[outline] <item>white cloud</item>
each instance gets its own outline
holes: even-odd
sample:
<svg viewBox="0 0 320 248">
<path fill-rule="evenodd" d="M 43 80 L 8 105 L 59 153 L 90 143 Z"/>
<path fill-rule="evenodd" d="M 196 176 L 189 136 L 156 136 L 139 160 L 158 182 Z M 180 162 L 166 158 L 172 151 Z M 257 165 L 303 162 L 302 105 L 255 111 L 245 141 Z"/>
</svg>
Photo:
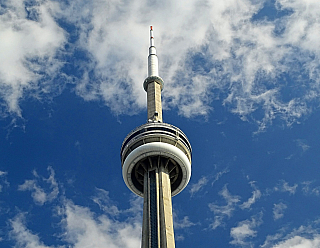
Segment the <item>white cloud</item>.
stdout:
<svg viewBox="0 0 320 248">
<path fill-rule="evenodd" d="M 196 115 L 206 115 L 211 111 L 210 103 L 216 96 L 209 92 L 213 90 L 229 95 L 223 101 L 232 111 L 245 119 L 249 117 L 257 121 L 262 129 L 278 115 L 289 124 L 310 111 L 306 101 L 318 96 L 318 90 L 313 83 L 306 94 L 286 100 L 282 100 L 281 89 L 287 86 L 281 80 L 282 75 L 289 74 L 295 80 L 302 80 L 296 76 L 301 70 L 296 64 L 303 63 L 307 74 L 318 80 L 318 64 L 313 60 L 308 59 L 310 54 L 317 55 L 319 52 L 317 40 L 317 32 L 318 14 L 317 7 L 304 11 L 306 3 L 290 6 L 284 1 L 277 1 L 278 9 L 291 8 L 294 14 L 285 16 L 280 20 L 269 21 L 265 20 L 252 21 L 252 17 L 263 8 L 262 2 L 228 0 L 220 2 L 176 1 L 172 3 L 166 2 L 159 6 L 155 5 L 151 7 L 140 1 L 132 1 L 119 9 L 115 7 L 118 2 L 98 2 L 89 6 L 90 25 L 86 25 L 80 40 L 81 46 L 88 48 L 94 63 L 89 69 L 94 73 L 96 81 L 86 77 L 78 87 L 79 95 L 101 97 L 115 112 L 122 112 L 123 106 L 145 106 L 145 94 L 141 89 L 141 83 L 145 76 L 147 36 L 146 26 L 150 16 L 163 16 L 167 18 L 154 18 L 156 43 L 159 53 L 161 75 L 165 79 L 164 98 L 164 106 L 179 107 L 179 113 L 188 117 Z M 297 23 L 308 23 L 308 29 L 302 28 L 300 36 L 294 31 Z M 309 46 L 303 45 L 305 36 L 310 36 Z M 278 28 L 286 31 L 281 35 L 276 35 Z M 145 15 L 143 19 L 136 18 L 142 11 Z M 309 83 L 310 76 L 304 81 Z M 315 18 L 308 18 L 311 13 Z M 297 53 L 297 48 L 302 53 Z M 131 35 L 134 29 L 135 35 Z"/>
<path fill-rule="evenodd" d="M 174 237 L 175 235 L 175 240 L 178 241 L 184 240 L 184 234 L 181 232 L 186 233 L 184 232 L 188 233 L 189 232 L 191 227 L 197 225 L 199 225 L 199 223 L 195 223 L 191 221 L 190 222 L 189 216 L 184 216 L 181 220 L 178 216 L 177 211 L 176 213 L 173 209 L 173 224 L 175 232 Z"/>
<path fill-rule="evenodd" d="M 0 177 L 7 175 L 9 173 L 2 171 L 0 171 Z"/>
<path fill-rule="evenodd" d="M 309 248 L 313 247 L 317 248 L 320 247 L 320 237 L 318 228 L 315 226 L 318 226 L 319 222 L 318 220 L 311 222 L 311 224 L 307 226 L 300 226 L 299 228 L 295 229 L 289 233 L 285 234 L 287 232 L 286 228 L 282 228 L 279 232 L 273 235 L 268 235 L 264 243 L 261 247 L 268 248 Z"/>
<path fill-rule="evenodd" d="M 235 240 L 231 241 L 231 244 L 242 245 L 245 243 L 243 240 L 249 237 L 253 237 L 256 236 L 256 231 L 252 230 L 251 227 L 250 222 L 239 223 L 238 227 L 232 228 L 230 233 L 231 237 Z"/>
<path fill-rule="evenodd" d="M 303 185 L 302 190 L 306 195 L 312 195 L 319 196 L 320 194 L 320 186 L 311 187 L 311 184 L 315 183 L 311 181 L 305 181 L 307 182 L 303 182 L 302 185 Z"/>
<path fill-rule="evenodd" d="M 178 108 L 179 114 L 189 117 L 200 115 L 208 115 L 212 110 L 211 101 L 220 100 L 232 112 L 238 115 L 244 120 L 251 120 L 257 122 L 261 131 L 276 118 L 282 119 L 289 125 L 310 112 L 312 108 L 312 102 L 319 98 L 320 88 L 320 64 L 318 59 L 320 55 L 320 8 L 316 0 L 277 0 L 274 6 L 283 15 L 274 19 L 265 17 L 257 18 L 266 1 L 232 0 L 210 2 L 193 0 L 156 3 L 151 5 L 146 1 L 133 0 L 125 3 L 114 0 L 110 1 L 86 1 L 80 0 L 61 2 L 38 0 L 34 6 L 25 8 L 25 2 L 16 0 L 9 3 L 1 17 L 0 62 L 1 95 L 7 105 L 7 111 L 21 114 L 19 101 L 29 94 L 37 97 L 44 93 L 52 93 L 56 83 L 47 79 L 56 77 L 59 69 L 64 67 L 65 61 L 59 54 L 70 36 L 75 42 L 69 44 L 68 55 L 76 59 L 73 64 L 76 73 L 65 75 L 75 86 L 75 92 L 87 100 L 102 100 L 117 114 L 133 114 L 145 108 L 146 96 L 142 88 L 147 66 L 148 28 L 151 19 L 155 28 L 155 36 L 160 65 L 160 73 L 165 82 L 163 98 L 165 108 Z M 67 22 L 73 28 L 65 30 L 58 26 L 57 21 Z M 76 50 L 82 52 L 82 57 L 73 56 Z M 304 87 L 303 91 L 298 89 Z"/>
<path fill-rule="evenodd" d="M 77 248 L 94 247 L 105 247 L 106 245 L 111 248 L 135 248 L 140 246 L 141 226 L 141 220 L 138 218 L 128 218 L 121 222 L 102 214 L 98 216 L 86 207 L 75 205 L 71 200 L 65 200 L 62 205 L 58 208 L 58 213 L 61 218 L 61 233 L 56 235 L 55 238 L 63 245 L 59 246 L 55 246 L 56 248 L 71 247 Z M 15 242 L 15 247 L 36 248 L 45 248 L 54 247 L 45 245 L 43 241 L 41 241 L 41 234 L 34 234 L 27 226 L 25 218 L 27 214 L 20 213 L 10 221 L 11 230 L 9 234 L 11 239 Z"/>
<path fill-rule="evenodd" d="M 190 227 L 196 225 L 196 224 L 190 221 L 188 216 L 183 216 L 185 217 L 181 220 L 176 219 L 178 218 L 174 218 L 174 229 L 182 229 Z"/>
<path fill-rule="evenodd" d="M 220 171 L 213 176 L 211 175 L 203 176 L 199 179 L 197 183 L 192 184 L 189 192 L 191 195 L 192 196 L 196 193 L 203 189 L 203 187 L 207 185 L 212 178 L 213 178 L 211 185 L 212 185 L 221 178 L 224 174 L 229 172 L 229 170 L 230 169 L 226 168 L 221 171 Z"/>
<path fill-rule="evenodd" d="M 253 186 L 254 192 L 253 190 L 252 195 L 247 201 L 240 205 L 240 208 L 243 209 L 247 209 L 251 207 L 251 205 L 255 203 L 257 199 L 259 199 L 261 196 L 261 191 L 257 189 L 255 185 L 254 186 L 254 182 L 250 182 L 251 186 L 252 188 Z"/>
<path fill-rule="evenodd" d="M 6 2 L 6 7 L 2 9 L 2 13 L 0 17 L 0 95 L 5 106 L 1 114 L 8 112 L 21 116 L 20 102 L 25 96 L 30 97 L 41 98 L 41 95 L 49 93 L 52 94 L 51 89 L 54 89 L 54 84 L 58 85 L 58 82 L 50 82 L 50 79 L 54 78 L 63 64 L 58 58 L 59 50 L 63 49 L 66 40 L 66 36 L 64 30 L 58 26 L 54 18 L 53 13 L 58 9 L 58 4 L 51 1 L 38 1 L 32 6 L 26 6 L 25 1 L 15 0 Z"/>
<path fill-rule="evenodd" d="M 52 246 L 47 246 L 40 240 L 39 236 L 31 232 L 26 226 L 25 214 L 19 213 L 15 218 L 10 221 L 11 227 L 12 229 L 9 234 L 12 240 L 13 239 L 16 243 L 15 247 L 34 248 L 48 248 Z"/>
<path fill-rule="evenodd" d="M 47 235 L 44 233 L 35 233 L 28 225 L 27 220 L 32 221 L 32 212 L 28 213 L 19 213 L 9 221 L 10 227 L 9 238 L 15 243 L 14 247 L 37 248 L 50 248 L 48 247 L 63 248 L 69 247 L 78 248 L 92 247 L 129 248 L 135 248 L 140 246 L 142 215 L 142 197 L 133 197 L 130 201 L 130 208 L 126 209 L 120 209 L 110 200 L 108 192 L 102 189 L 97 189 L 96 195 L 92 197 L 93 201 L 97 203 L 104 212 L 101 214 L 94 213 L 89 207 L 78 205 L 63 195 L 52 205 L 48 204 L 54 200 L 59 192 L 54 189 L 61 187 L 56 180 L 53 169 L 49 167 L 50 176 L 46 178 L 39 176 L 37 172 L 33 170 L 34 180 L 26 180 L 24 184 L 19 187 L 20 190 L 28 190 L 32 191 L 32 197 L 36 204 L 41 205 L 48 203 L 45 208 L 51 208 L 52 212 L 52 217 L 59 220 L 60 225 L 55 225 L 53 240 L 55 244 L 60 244 L 60 246 L 51 246 L 45 243 L 42 239 L 42 235 Z M 181 224 L 187 225 L 189 223 L 188 219 L 184 219 Z M 43 182 L 42 188 L 38 185 Z"/>
<path fill-rule="evenodd" d="M 75 248 L 94 247 L 105 247 L 106 245 L 111 248 L 135 248 L 140 246 L 142 215 L 142 197 L 133 197 L 130 201 L 130 208 L 123 210 L 120 209 L 110 200 L 108 192 L 102 189 L 96 189 L 96 194 L 92 197 L 93 201 L 97 203 L 104 213 L 99 215 L 87 207 L 74 204 L 71 200 L 66 199 L 64 195 L 52 205 L 47 204 L 47 207 L 52 207 L 52 215 L 56 218 L 60 218 L 60 225 L 56 226 L 54 238 L 56 242 L 62 245 L 54 247 L 59 248 L 71 247 Z M 35 203 L 39 205 L 52 202 L 58 195 L 60 186 L 56 180 L 54 170 L 48 166 L 49 177 L 45 178 L 41 176 L 35 171 L 33 171 L 34 180 L 25 180 L 25 183 L 19 186 L 19 190 L 30 190 L 32 193 L 32 197 Z M 44 243 L 41 236 L 43 233 L 36 234 L 27 226 L 26 217 L 31 218 L 32 213 L 19 213 L 14 218 L 9 221 L 11 229 L 9 238 L 15 243 L 15 247 L 36 248 L 46 248 L 53 247 Z M 182 223 L 187 224 L 187 219 Z"/>
<path fill-rule="evenodd" d="M 110 248 L 122 247 L 127 248 L 134 248 L 139 247 L 140 243 L 141 229 L 141 224 L 140 220 L 134 219 L 127 219 L 126 221 L 122 222 L 110 219 L 105 215 L 97 216 L 92 212 L 88 208 L 76 205 L 70 201 L 66 201 L 64 208 L 60 211 L 63 216 L 62 224 L 65 231 L 63 236 L 66 241 L 75 248 L 92 247 L 104 247 L 107 243 Z"/>
<path fill-rule="evenodd" d="M 51 202 L 55 199 L 56 199 L 59 193 L 59 187 L 57 182 L 56 182 L 54 170 L 50 166 L 46 169 L 48 170 L 50 174 L 48 178 L 45 178 L 38 175 L 36 171 L 33 171 L 33 176 L 34 174 L 35 179 L 31 180 L 26 180 L 23 184 L 18 186 L 18 190 L 23 191 L 32 191 L 31 195 L 33 199 L 36 204 L 41 205 L 45 204 L 47 202 Z M 44 187 L 39 186 L 40 183 L 41 185 L 44 181 Z M 48 185 L 50 190 L 49 191 L 45 189 Z"/>
<path fill-rule="evenodd" d="M 290 195 L 294 195 L 298 186 L 298 184 L 295 184 L 292 186 L 289 185 L 288 182 L 287 182 L 283 180 L 282 179 L 276 187 L 274 187 L 275 192 L 276 191 L 285 192 L 289 192 Z"/>
<path fill-rule="evenodd" d="M 1 182 L 0 187 L 0 192 L 2 192 L 4 187 L 4 185 L 8 187 L 10 185 L 9 182 L 8 182 L 6 177 L 8 173 L 3 171 L 0 171 L 0 184 Z"/>
<path fill-rule="evenodd" d="M 312 238 L 307 238 L 299 236 L 297 236 L 293 237 L 274 246 L 272 247 L 275 248 L 315 248 L 320 247 L 320 235 L 318 235 Z"/>
<path fill-rule="evenodd" d="M 112 203 L 109 196 L 109 192 L 102 189 L 96 188 L 96 195 L 93 197 L 92 198 L 93 201 L 99 205 L 100 209 L 102 209 L 104 212 L 114 216 L 119 214 L 120 212 L 120 211 L 116 205 Z"/>
<path fill-rule="evenodd" d="M 306 140 L 300 139 L 296 139 L 298 140 L 295 140 L 297 144 L 298 147 L 302 147 L 301 148 L 303 152 L 307 151 L 310 147 L 309 144 L 308 146 Z"/>
<path fill-rule="evenodd" d="M 213 229 L 215 229 L 219 226 L 223 224 L 223 220 L 227 217 L 230 218 L 235 209 L 236 205 L 240 200 L 240 197 L 235 195 L 231 195 L 227 188 L 226 184 L 221 191 L 219 193 L 224 199 L 227 203 L 227 205 L 225 205 L 221 206 L 210 202 L 209 206 L 210 210 L 214 213 L 215 217 L 214 218 L 214 222 L 209 226 Z"/>
<path fill-rule="evenodd" d="M 276 204 L 274 204 L 273 212 L 273 216 L 274 220 L 277 220 L 283 217 L 284 215 L 284 210 L 287 209 L 287 205 L 281 202 L 282 203 Z"/>
<path fill-rule="evenodd" d="M 192 184 L 190 187 L 190 191 L 189 191 L 191 195 L 192 196 L 199 191 L 206 185 L 207 185 L 208 181 L 207 177 L 204 176 L 200 178 L 197 183 Z"/>
<path fill-rule="evenodd" d="M 237 227 L 235 227 L 231 228 L 230 235 L 233 239 L 230 243 L 231 244 L 239 246 L 245 246 L 251 243 L 247 240 L 254 237 L 257 235 L 257 231 L 255 230 L 254 229 L 262 224 L 262 213 L 258 214 L 260 215 L 254 216 L 250 219 L 252 220 L 246 220 L 239 223 Z"/>
<path fill-rule="evenodd" d="M 214 177 L 214 179 L 212 183 L 211 182 L 212 185 L 216 182 L 221 178 L 223 174 L 225 174 L 229 172 L 229 170 L 230 169 L 226 168 L 225 169 L 217 173 Z"/>
<path fill-rule="evenodd" d="M 278 241 L 283 237 L 283 233 L 278 233 L 274 235 L 267 235 L 266 239 L 264 243 L 264 244 L 261 245 L 262 248 L 268 248 L 272 247 L 274 243 Z"/>
<path fill-rule="evenodd" d="M 176 235 L 175 237 L 175 241 L 183 241 L 185 239 L 183 235 Z"/>
</svg>

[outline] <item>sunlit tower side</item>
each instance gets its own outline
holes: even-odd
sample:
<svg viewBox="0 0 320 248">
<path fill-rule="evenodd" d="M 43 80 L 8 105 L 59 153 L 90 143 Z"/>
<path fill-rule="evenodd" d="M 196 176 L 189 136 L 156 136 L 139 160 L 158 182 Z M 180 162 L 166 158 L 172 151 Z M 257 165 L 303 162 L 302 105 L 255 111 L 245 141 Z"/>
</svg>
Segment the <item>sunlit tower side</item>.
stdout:
<svg viewBox="0 0 320 248">
<path fill-rule="evenodd" d="M 147 123 L 138 127 L 129 133 L 123 142 L 121 149 L 121 157 L 123 178 L 128 188 L 134 193 L 144 198 L 142 234 L 141 248 L 175 248 L 172 212 L 172 203 L 171 198 L 181 192 L 189 182 L 191 174 L 191 146 L 185 134 L 178 128 L 172 125 L 162 122 L 161 92 L 164 86 L 163 81 L 158 74 L 158 59 L 154 43 L 153 30 L 151 25 L 150 32 L 150 43 L 148 61 L 148 76 L 145 80 L 143 86 L 147 94 L 148 119 Z"/>
</svg>

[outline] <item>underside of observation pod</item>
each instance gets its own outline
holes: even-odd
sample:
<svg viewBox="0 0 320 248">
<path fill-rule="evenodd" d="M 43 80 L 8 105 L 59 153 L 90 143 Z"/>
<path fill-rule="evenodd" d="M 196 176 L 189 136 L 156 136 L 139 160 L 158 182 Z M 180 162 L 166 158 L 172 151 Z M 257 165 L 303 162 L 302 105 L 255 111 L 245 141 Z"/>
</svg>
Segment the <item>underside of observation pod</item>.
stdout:
<svg viewBox="0 0 320 248">
<path fill-rule="evenodd" d="M 189 182 L 191 174 L 191 146 L 185 134 L 178 128 L 172 125 L 164 123 L 151 122 L 143 125 L 130 132 L 125 139 L 122 145 L 121 152 L 121 156 L 123 175 L 124 180 L 129 189 L 136 194 L 143 197 L 144 181 L 145 173 L 149 170 L 162 167 L 168 172 L 170 180 L 172 197 L 173 196 L 181 192 Z"/>
</svg>

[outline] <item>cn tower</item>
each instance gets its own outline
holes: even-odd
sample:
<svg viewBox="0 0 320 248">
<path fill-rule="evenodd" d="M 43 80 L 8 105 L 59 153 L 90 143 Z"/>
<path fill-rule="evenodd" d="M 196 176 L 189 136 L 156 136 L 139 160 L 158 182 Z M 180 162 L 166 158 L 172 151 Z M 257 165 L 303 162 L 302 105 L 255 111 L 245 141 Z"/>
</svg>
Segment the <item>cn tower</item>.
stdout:
<svg viewBox="0 0 320 248">
<path fill-rule="evenodd" d="M 147 102 L 148 116 L 147 123 L 140 126 L 129 133 L 124 140 L 121 149 L 122 174 L 125 183 L 132 192 L 144 198 L 143 213 L 142 240 L 141 248 L 175 248 L 172 211 L 172 197 L 181 192 L 187 185 L 190 179 L 191 173 L 191 146 L 186 135 L 179 128 L 163 122 L 162 115 L 161 92 L 164 86 L 163 79 L 159 77 L 158 68 L 158 59 L 154 43 L 153 30 L 151 25 L 150 30 L 150 43 L 148 61 L 148 75 L 143 84 L 144 89 L 147 93 Z"/>
</svg>

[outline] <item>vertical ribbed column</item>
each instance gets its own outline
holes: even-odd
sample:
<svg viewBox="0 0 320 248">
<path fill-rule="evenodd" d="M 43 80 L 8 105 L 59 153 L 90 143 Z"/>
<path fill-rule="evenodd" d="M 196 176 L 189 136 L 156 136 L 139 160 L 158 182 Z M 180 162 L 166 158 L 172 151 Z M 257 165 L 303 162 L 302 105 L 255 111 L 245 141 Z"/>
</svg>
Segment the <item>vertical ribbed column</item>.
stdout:
<svg viewBox="0 0 320 248">
<path fill-rule="evenodd" d="M 161 238 L 160 242 L 161 244 L 161 248 L 175 248 L 174 231 L 173 227 L 172 204 L 171 186 L 170 181 L 169 175 L 167 171 L 162 165 L 159 169 L 159 203 L 160 227 L 161 225 L 160 234 Z"/>
<path fill-rule="evenodd" d="M 162 122 L 162 113 L 161 94 L 161 86 L 159 83 L 155 82 L 150 82 L 147 87 L 147 100 L 148 116 L 148 120 L 152 120 L 158 122 L 158 121 Z"/>
<path fill-rule="evenodd" d="M 149 245 L 149 220 L 150 216 L 149 209 L 149 187 L 148 172 L 145 172 L 144 179 L 144 197 L 143 212 L 143 216 L 142 235 L 141 248 L 147 248 L 151 247 Z"/>
<path fill-rule="evenodd" d="M 143 218 L 142 241 L 142 248 L 175 248 L 174 234 L 172 213 L 171 192 L 171 188 L 169 175 L 166 170 L 161 165 L 160 168 L 154 167 L 146 172 L 144 178 L 144 197 Z"/>
</svg>

